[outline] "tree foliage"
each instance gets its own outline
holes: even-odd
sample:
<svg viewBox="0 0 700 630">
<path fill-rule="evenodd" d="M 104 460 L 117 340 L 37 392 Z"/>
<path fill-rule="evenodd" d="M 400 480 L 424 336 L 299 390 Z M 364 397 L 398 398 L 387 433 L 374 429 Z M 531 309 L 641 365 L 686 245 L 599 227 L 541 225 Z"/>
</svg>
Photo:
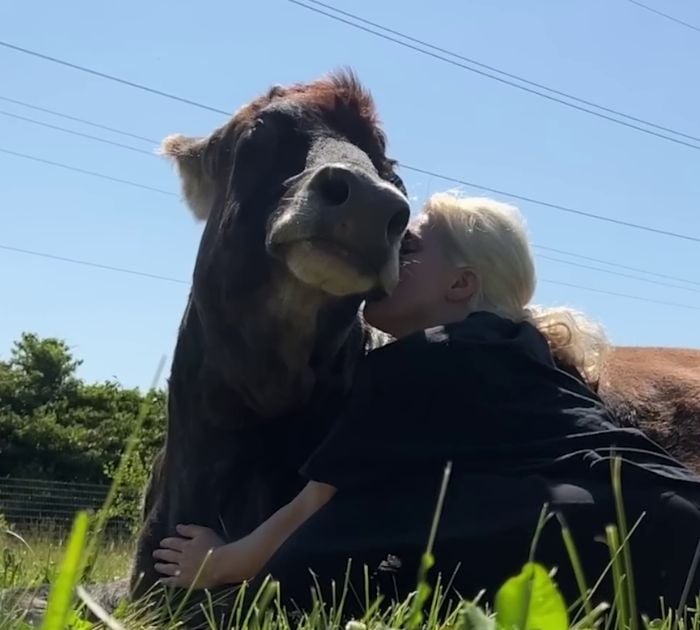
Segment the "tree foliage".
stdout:
<svg viewBox="0 0 700 630">
<path fill-rule="evenodd" d="M 143 393 L 137 389 L 128 389 L 114 382 L 86 383 L 75 373 L 81 364 L 64 341 L 53 338 L 41 338 L 34 334 L 25 333 L 13 345 L 8 358 L 0 361 L 0 476 L 46 479 L 71 482 L 109 483 L 129 436 L 133 432 L 138 415 L 144 402 L 149 402 L 135 457 L 129 464 L 124 497 L 133 498 L 140 494 L 156 453 L 163 441 L 165 426 L 165 393 L 159 389 Z"/>
</svg>

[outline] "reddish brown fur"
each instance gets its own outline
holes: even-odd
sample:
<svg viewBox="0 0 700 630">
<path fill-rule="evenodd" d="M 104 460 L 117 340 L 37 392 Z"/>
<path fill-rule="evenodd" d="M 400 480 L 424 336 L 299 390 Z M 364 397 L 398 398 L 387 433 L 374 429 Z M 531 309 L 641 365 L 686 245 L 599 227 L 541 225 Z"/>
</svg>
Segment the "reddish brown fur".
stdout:
<svg viewBox="0 0 700 630">
<path fill-rule="evenodd" d="M 647 347 L 615 347 L 606 363 L 598 392 L 611 406 L 623 425 L 638 427 L 672 454 L 700 474 L 700 350 Z"/>
<path fill-rule="evenodd" d="M 356 140 L 369 154 L 383 177 L 396 175 L 392 172 L 397 162 L 384 156 L 387 144 L 386 136 L 380 126 L 380 121 L 372 95 L 359 81 L 356 75 L 349 69 L 332 73 L 326 77 L 309 83 L 300 83 L 289 86 L 274 86 L 268 92 L 244 106 L 235 115 L 227 127 L 250 126 L 266 107 L 279 101 L 299 106 L 309 113 L 316 112 L 335 129 Z"/>
<path fill-rule="evenodd" d="M 280 99 L 284 99 L 308 107 L 317 107 L 329 112 L 337 111 L 341 109 L 352 110 L 363 119 L 368 126 L 375 127 L 379 134 L 379 120 L 371 94 L 360 84 L 358 78 L 350 71 L 330 75 L 325 78 L 309 83 L 300 83 L 285 87 L 279 86 L 272 87 L 266 94 L 259 97 L 246 105 L 236 113 L 234 120 L 238 122 L 252 121 L 258 116 L 260 112 L 274 101 Z"/>
</svg>

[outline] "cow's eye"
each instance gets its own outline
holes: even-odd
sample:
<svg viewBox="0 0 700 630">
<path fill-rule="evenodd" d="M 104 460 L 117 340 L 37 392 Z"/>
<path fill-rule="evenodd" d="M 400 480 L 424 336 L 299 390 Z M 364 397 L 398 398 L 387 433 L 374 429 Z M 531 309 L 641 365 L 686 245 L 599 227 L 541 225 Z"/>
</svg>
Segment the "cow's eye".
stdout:
<svg viewBox="0 0 700 630">
<path fill-rule="evenodd" d="M 237 190 L 240 195 L 245 195 L 246 191 L 256 190 L 269 175 L 270 166 L 274 163 L 278 150 L 278 135 L 274 121 L 258 118 L 250 127 L 243 131 L 235 146 L 235 159 L 233 175 L 236 179 Z"/>
<path fill-rule="evenodd" d="M 254 152 L 259 153 L 268 151 L 274 148 L 277 134 L 276 131 L 274 121 L 258 118 L 254 123 L 243 135 L 240 141 L 239 150 L 247 152 Z"/>
</svg>

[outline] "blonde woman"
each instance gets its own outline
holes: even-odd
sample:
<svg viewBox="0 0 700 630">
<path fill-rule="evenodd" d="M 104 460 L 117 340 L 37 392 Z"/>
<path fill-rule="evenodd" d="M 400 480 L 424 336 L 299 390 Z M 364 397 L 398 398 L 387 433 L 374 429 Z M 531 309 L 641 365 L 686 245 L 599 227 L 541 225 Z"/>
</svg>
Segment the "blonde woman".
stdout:
<svg viewBox="0 0 700 630">
<path fill-rule="evenodd" d="M 651 614 L 661 594 L 669 605 L 680 598 L 695 547 L 700 539 L 699 480 L 638 431 L 617 428 L 591 387 L 597 380 L 607 344 L 601 328 L 581 314 L 568 309 L 533 308 L 530 304 L 536 285 L 534 264 L 522 218 L 515 208 L 492 200 L 440 194 L 433 196 L 410 226 L 403 243 L 401 283 L 391 297 L 365 305 L 366 321 L 392 335 L 397 340 L 369 354 L 362 365 L 348 407 L 302 470 L 309 482 L 300 494 L 245 538 L 226 545 L 209 530 L 192 525 L 180 525 L 177 537 L 165 539 L 155 556 L 166 585 L 191 586 L 209 548 L 214 551 L 200 573 L 196 588 L 235 583 L 269 572 L 282 579 L 282 592 L 303 598 L 309 587 L 307 566 L 326 578 L 342 579 L 348 554 L 361 562 L 393 571 L 390 592 L 411 590 L 427 535 L 441 471 L 448 459 L 454 465 L 436 546 L 437 565 L 448 574 L 457 562 L 464 563 L 454 582 L 463 596 L 474 596 L 482 586 L 493 589 L 525 563 L 541 508 L 545 502 L 569 520 L 591 584 L 609 561 L 607 549 L 595 540 L 616 517 L 610 485 L 610 463 L 614 452 L 621 453 L 629 522 L 633 523 L 644 508 L 651 516 L 639 528 L 633 543 L 641 607 Z M 545 527 L 535 558 L 558 567 L 561 587 L 572 598 L 578 594 L 556 522 Z M 673 519 L 677 531 L 661 542 L 666 520 Z"/>
</svg>

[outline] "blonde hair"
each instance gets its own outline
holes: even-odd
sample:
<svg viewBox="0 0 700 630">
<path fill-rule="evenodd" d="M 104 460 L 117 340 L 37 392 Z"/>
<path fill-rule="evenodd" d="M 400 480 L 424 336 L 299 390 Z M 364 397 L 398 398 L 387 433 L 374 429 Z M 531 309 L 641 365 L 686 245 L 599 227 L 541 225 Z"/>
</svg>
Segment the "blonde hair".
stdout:
<svg viewBox="0 0 700 630">
<path fill-rule="evenodd" d="M 454 192 L 433 194 L 423 209 L 429 224 L 437 229 L 446 255 L 452 264 L 471 269 L 478 278 L 479 288 L 470 305 L 470 311 L 489 311 L 515 321 L 530 321 L 545 337 L 555 358 L 562 363 L 578 370 L 591 386 L 597 385 L 608 344 L 603 328 L 580 312 L 566 307 L 547 308 L 530 304 L 536 285 L 535 267 L 523 217 L 516 207 L 487 198 L 463 197 Z"/>
</svg>

